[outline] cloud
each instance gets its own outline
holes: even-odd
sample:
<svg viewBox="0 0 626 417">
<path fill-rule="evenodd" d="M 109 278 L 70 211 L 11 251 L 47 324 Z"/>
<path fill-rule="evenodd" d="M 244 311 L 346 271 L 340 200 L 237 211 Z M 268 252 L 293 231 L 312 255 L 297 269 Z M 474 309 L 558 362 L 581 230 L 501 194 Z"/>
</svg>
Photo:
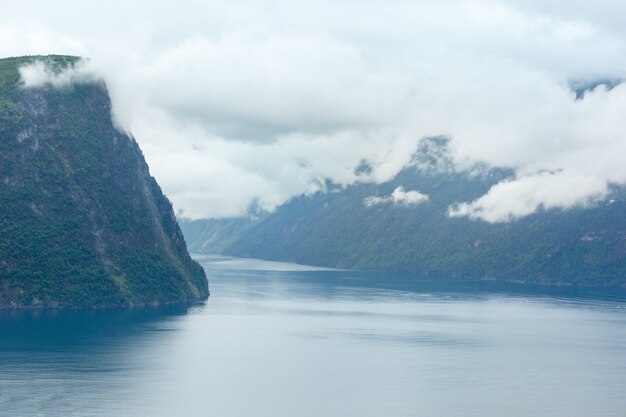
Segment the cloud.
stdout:
<svg viewBox="0 0 626 417">
<path fill-rule="evenodd" d="M 569 86 L 574 82 L 626 78 L 626 28 L 619 19 L 626 7 L 615 2 L 467 1 L 460 0 L 383 2 L 378 0 L 335 2 L 323 0 L 288 3 L 269 0 L 150 2 L 146 0 L 92 5 L 74 0 L 51 3 L 23 0 L 4 10 L 0 20 L 0 51 L 1 55 L 68 53 L 90 56 L 90 66 L 104 77 L 111 92 L 115 122 L 122 128 L 132 132 L 142 147 L 152 171 L 181 214 L 193 218 L 244 215 L 251 203 L 270 210 L 295 195 L 323 190 L 327 178 L 346 187 L 359 182 L 386 182 L 408 164 L 422 137 L 448 135 L 451 161 L 458 171 L 480 164 L 513 169 L 515 178 L 494 186 L 485 196 L 450 207 L 449 214 L 493 222 L 510 221 L 545 209 L 582 207 L 607 197 L 613 185 L 626 185 L 626 116 L 626 87 L 597 88 L 578 99 Z M 30 83 L 54 78 L 40 68 L 31 68 Z M 364 159 L 372 172 L 355 172 Z M 84 18 L 75 20 L 63 10 L 73 10 Z"/>
<path fill-rule="evenodd" d="M 80 60 L 60 70 L 56 70 L 47 62 L 41 60 L 37 60 L 32 63 L 24 65 L 18 69 L 20 74 L 22 84 L 26 88 L 35 88 L 50 85 L 54 87 L 65 87 L 75 83 L 84 83 L 98 81 L 102 79 L 95 69 L 91 67 L 88 61 L 84 60 Z"/>
<path fill-rule="evenodd" d="M 450 207 L 448 214 L 452 217 L 459 217 L 466 216 L 473 219 L 479 219 L 492 223 L 512 221 L 526 216 L 541 210 L 570 208 L 577 206 L 585 207 L 605 198 L 608 194 L 609 189 L 605 181 L 601 178 L 565 172 L 556 173 L 541 173 L 501 182 L 493 186 L 485 195 L 470 203 L 461 203 Z"/>
<path fill-rule="evenodd" d="M 414 206 L 422 203 L 428 201 L 429 197 L 428 196 L 417 191 L 405 191 L 403 187 L 399 185 L 392 193 L 392 194 L 386 197 L 371 196 L 364 198 L 364 205 L 367 207 L 371 207 L 375 205 L 386 204 L 390 203 L 394 205 L 409 206 Z"/>
<path fill-rule="evenodd" d="M 158 57 L 143 73 L 144 82 L 159 87 L 150 92 L 151 103 L 167 110 L 181 119 L 203 124 L 213 132 L 234 139 L 259 141 L 265 139 L 273 140 L 280 134 L 298 131 L 321 133 L 346 128 L 373 127 L 387 122 L 390 113 L 400 111 L 402 102 L 397 97 L 396 81 L 391 75 L 368 71 L 367 64 L 357 49 L 346 43 L 321 35 L 292 35 L 262 32 L 229 34 L 213 39 L 198 35 L 182 42 Z"/>
<path fill-rule="evenodd" d="M 537 103 L 536 112 L 530 111 L 519 115 L 507 129 L 498 126 L 496 119 L 488 128 L 512 132 L 508 138 L 503 138 L 504 144 L 488 141 L 496 135 L 484 134 L 482 141 L 475 139 L 474 143 L 488 145 L 490 149 L 486 149 L 474 157 L 466 156 L 479 150 L 471 147 L 472 141 L 457 140 L 454 145 L 468 147 L 465 153 L 467 160 L 482 160 L 493 166 L 505 166 L 514 168 L 517 173 L 516 178 L 496 185 L 485 195 L 474 201 L 451 207 L 449 213 L 454 216 L 466 216 L 491 222 L 511 221 L 542 209 L 557 208 L 565 209 L 586 206 L 589 202 L 608 197 L 611 185 L 624 185 L 626 181 L 626 170 L 621 157 L 626 151 L 626 122 L 623 116 L 626 105 L 626 86 L 621 85 L 609 91 L 601 86 L 589 92 L 580 100 L 571 97 L 557 95 L 546 101 L 551 107 Z"/>
<path fill-rule="evenodd" d="M 417 142 L 414 138 L 390 138 L 387 146 L 381 146 L 378 136 L 371 137 L 356 131 L 346 130 L 324 135 L 301 134 L 297 133 L 278 137 L 275 141 L 258 143 L 249 141 L 229 140 L 213 135 L 202 124 L 190 125 L 159 110 L 151 114 L 142 114 L 142 124 L 137 124 L 133 130 L 137 138 L 148 137 L 151 141 L 141 142 L 142 149 L 150 165 L 151 171 L 174 202 L 179 214 L 187 218 L 230 217 L 245 214 L 251 205 L 270 211 L 293 196 L 304 193 L 308 194 L 325 190 L 326 179 L 330 178 L 339 186 L 348 186 L 359 181 L 383 181 L 391 179 L 395 173 L 395 166 L 407 165 Z M 367 159 L 377 166 L 377 171 L 370 174 L 359 174 L 354 171 L 361 159 Z M 393 152 L 376 153 L 382 148 Z"/>
</svg>

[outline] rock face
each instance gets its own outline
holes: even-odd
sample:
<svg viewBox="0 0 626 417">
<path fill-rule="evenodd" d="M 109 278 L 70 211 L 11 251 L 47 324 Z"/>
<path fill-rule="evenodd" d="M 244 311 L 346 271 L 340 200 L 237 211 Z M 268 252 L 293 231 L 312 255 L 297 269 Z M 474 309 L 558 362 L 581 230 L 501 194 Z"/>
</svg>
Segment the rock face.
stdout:
<svg viewBox="0 0 626 417">
<path fill-rule="evenodd" d="M 70 57 L 29 57 L 0 60 L 0 306 L 105 306 L 174 303 L 206 298 L 209 294 L 206 276 L 201 266 L 190 258 L 171 205 L 150 173 L 141 151 L 134 139 L 116 129 L 111 122 L 111 104 L 105 85 L 96 81 L 59 87 L 24 88 L 20 86 L 19 66 L 39 58 L 64 66 L 76 61 Z"/>
</svg>

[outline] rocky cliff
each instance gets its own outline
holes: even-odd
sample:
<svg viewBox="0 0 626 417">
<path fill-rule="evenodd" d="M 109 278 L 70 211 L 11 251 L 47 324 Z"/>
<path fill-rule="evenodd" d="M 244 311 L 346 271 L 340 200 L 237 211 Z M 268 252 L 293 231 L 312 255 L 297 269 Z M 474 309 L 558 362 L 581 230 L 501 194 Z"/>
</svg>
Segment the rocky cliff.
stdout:
<svg viewBox="0 0 626 417">
<path fill-rule="evenodd" d="M 111 103 L 104 83 L 91 81 L 57 87 L 50 85 L 26 89 L 20 82 L 19 67 L 35 60 L 42 60 L 58 68 L 73 64 L 77 58 L 52 56 L 0 59 L 0 306 L 103 306 L 156 304 L 189 301 L 208 297 L 208 285 L 204 271 L 189 255 L 171 205 L 150 173 L 141 151 L 133 138 L 115 128 L 111 120 Z"/>
</svg>

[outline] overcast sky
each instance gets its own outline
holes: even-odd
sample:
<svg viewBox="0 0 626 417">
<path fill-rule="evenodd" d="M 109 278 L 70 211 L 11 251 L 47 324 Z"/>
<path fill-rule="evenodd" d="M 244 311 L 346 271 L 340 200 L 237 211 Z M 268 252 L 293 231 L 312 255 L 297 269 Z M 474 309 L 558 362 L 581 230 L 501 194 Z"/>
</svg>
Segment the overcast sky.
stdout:
<svg viewBox="0 0 626 417">
<path fill-rule="evenodd" d="M 514 168 L 517 178 L 495 185 L 484 197 L 452 206 L 448 214 L 495 222 L 512 220 L 546 208 L 570 208 L 608 199 L 611 186 L 626 183 L 626 85 L 609 90 L 598 88 L 578 101 L 568 87 L 573 82 L 626 78 L 626 3 L 618 1 L 440 1 L 186 1 L 113 1 L 105 2 L 4 0 L 0 23 L 0 56 L 47 53 L 76 54 L 91 58 L 89 70 L 104 76 L 112 95 L 115 122 L 136 137 L 155 176 L 181 216 L 190 218 L 225 217 L 245 214 L 251 204 L 270 210 L 295 195 L 316 190 L 328 179 L 347 186 L 357 181 L 387 181 L 406 165 L 422 136 L 448 134 L 455 161 L 460 170 L 475 163 Z M 365 178 L 354 173 L 362 158 L 370 161 L 375 170 Z"/>
</svg>

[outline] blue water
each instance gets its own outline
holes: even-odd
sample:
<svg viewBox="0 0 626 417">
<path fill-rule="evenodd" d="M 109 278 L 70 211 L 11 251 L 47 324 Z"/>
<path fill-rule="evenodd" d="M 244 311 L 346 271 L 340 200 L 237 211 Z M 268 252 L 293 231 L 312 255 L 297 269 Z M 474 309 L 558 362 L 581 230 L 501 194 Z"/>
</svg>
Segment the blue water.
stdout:
<svg viewBox="0 0 626 417">
<path fill-rule="evenodd" d="M 212 295 L 209 302 L 190 307 L 102 311 L 31 312 L 0 312 L 0 416 L 265 416 L 270 417 L 491 416 L 626 416 L 626 303 L 620 294 L 487 283 L 417 281 L 411 276 L 319 270 L 245 260 L 210 258 L 202 258 L 210 278 Z"/>
</svg>

